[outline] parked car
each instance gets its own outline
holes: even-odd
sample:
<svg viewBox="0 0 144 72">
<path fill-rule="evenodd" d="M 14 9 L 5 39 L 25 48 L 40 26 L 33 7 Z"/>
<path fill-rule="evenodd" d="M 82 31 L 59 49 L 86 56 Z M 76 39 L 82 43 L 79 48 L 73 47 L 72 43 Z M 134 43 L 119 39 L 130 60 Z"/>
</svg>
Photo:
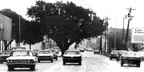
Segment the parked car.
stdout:
<svg viewBox="0 0 144 72">
<path fill-rule="evenodd" d="M 56 60 L 58 60 L 58 53 L 60 53 L 56 50 L 54 49 L 52 50 L 53 56 L 53 58 Z"/>
<path fill-rule="evenodd" d="M 82 56 L 79 50 L 75 49 L 69 49 L 71 50 L 67 50 L 64 52 L 63 59 L 63 64 L 64 66 L 67 62 L 72 63 L 79 63 L 79 65 L 81 65 L 82 57 Z"/>
<path fill-rule="evenodd" d="M 53 59 L 57 60 L 58 59 L 58 55 L 59 51 L 56 49 L 51 48 L 49 49 L 45 49 L 51 51 L 53 55 Z"/>
<path fill-rule="evenodd" d="M 115 59 L 117 60 L 118 58 L 118 50 L 112 50 L 110 54 L 110 60 Z"/>
<path fill-rule="evenodd" d="M 86 48 L 86 51 L 91 52 L 94 50 L 91 48 Z"/>
<path fill-rule="evenodd" d="M 0 56 L 0 63 L 6 62 L 6 58 L 10 56 L 10 54 L 11 50 L 5 50 L 7 51 L 2 51 L 1 55 Z"/>
<path fill-rule="evenodd" d="M 118 52 L 118 56 L 117 61 L 119 61 L 121 56 L 123 56 L 121 55 L 128 51 L 124 50 L 119 50 Z"/>
<path fill-rule="evenodd" d="M 35 50 L 31 50 L 35 53 L 36 56 L 38 54 L 39 50 L 37 49 L 33 49 Z"/>
<path fill-rule="evenodd" d="M 9 56 L 6 60 L 6 65 L 8 66 L 8 70 L 10 71 L 15 69 L 13 68 L 30 68 L 30 70 L 35 70 L 35 66 L 37 61 L 37 57 L 35 56 L 34 55 L 32 51 L 28 50 L 13 50 L 12 52 L 11 50 L 10 57 Z"/>
<path fill-rule="evenodd" d="M 49 61 L 53 62 L 53 58 L 54 58 L 53 54 L 51 50 L 40 50 L 38 54 L 37 53 L 38 61 L 38 62 L 43 61 Z"/>
<path fill-rule="evenodd" d="M 94 52 L 94 54 L 99 54 L 99 50 L 97 49 L 95 49 Z"/>
<path fill-rule="evenodd" d="M 127 52 L 122 55 L 121 58 L 121 66 L 123 66 L 125 64 L 136 64 L 138 68 L 139 66 L 140 68 L 141 59 L 141 55 L 140 57 L 139 53 L 135 52 L 130 51 L 132 52 Z"/>
</svg>

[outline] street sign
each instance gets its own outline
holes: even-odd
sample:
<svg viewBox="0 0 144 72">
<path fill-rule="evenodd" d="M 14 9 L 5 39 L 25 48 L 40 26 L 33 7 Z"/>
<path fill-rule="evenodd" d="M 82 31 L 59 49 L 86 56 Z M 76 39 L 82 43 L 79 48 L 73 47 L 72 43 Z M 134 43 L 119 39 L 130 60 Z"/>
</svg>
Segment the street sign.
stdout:
<svg viewBox="0 0 144 72">
<path fill-rule="evenodd" d="M 131 43 L 144 43 L 144 28 L 132 28 Z"/>
<path fill-rule="evenodd" d="M 4 15 L 0 14 L 0 40 L 6 40 L 10 41 L 11 39 L 12 25 L 12 19 Z"/>
</svg>

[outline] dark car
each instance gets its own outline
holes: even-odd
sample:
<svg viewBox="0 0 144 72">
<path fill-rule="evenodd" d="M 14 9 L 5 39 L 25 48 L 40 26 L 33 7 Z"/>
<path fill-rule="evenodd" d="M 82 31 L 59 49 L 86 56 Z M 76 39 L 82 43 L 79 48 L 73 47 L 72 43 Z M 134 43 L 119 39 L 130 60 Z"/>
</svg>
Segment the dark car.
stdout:
<svg viewBox="0 0 144 72">
<path fill-rule="evenodd" d="M 136 64 L 138 68 L 139 66 L 140 68 L 141 59 L 141 55 L 140 57 L 139 53 L 135 52 L 128 52 L 124 53 L 121 57 L 121 66 L 123 66 L 125 64 Z"/>
<path fill-rule="evenodd" d="M 35 50 L 31 50 L 35 53 L 36 56 L 38 54 L 39 50 L 37 49 L 33 49 Z"/>
<path fill-rule="evenodd" d="M 52 51 L 48 50 L 40 50 L 38 54 L 37 53 L 38 62 L 43 61 L 49 61 L 53 62 L 53 55 Z"/>
<path fill-rule="evenodd" d="M 58 60 L 58 55 L 59 51 L 56 49 L 51 48 L 49 49 L 44 49 L 47 50 L 51 51 L 53 55 L 53 59 Z"/>
<path fill-rule="evenodd" d="M 12 51 L 9 50 L 5 50 L 7 51 L 3 51 L 0 56 L 0 63 L 6 62 L 6 58 L 10 56 L 10 52 Z"/>
<path fill-rule="evenodd" d="M 53 56 L 53 58 L 56 60 L 58 60 L 58 54 L 59 52 L 55 49 L 52 50 Z"/>
<path fill-rule="evenodd" d="M 10 57 L 9 56 L 6 60 L 6 65 L 8 66 L 8 70 L 10 71 L 15 69 L 13 68 L 30 68 L 30 70 L 35 70 L 35 66 L 37 62 L 37 58 L 32 51 L 28 50 L 13 50 L 12 52 L 11 50 Z"/>
<path fill-rule="evenodd" d="M 118 50 L 112 50 L 110 54 L 110 60 L 115 59 L 117 60 L 118 56 Z"/>
<path fill-rule="evenodd" d="M 63 64 L 64 66 L 67 62 L 70 63 L 79 63 L 79 65 L 81 65 L 82 57 L 82 56 L 79 50 L 73 49 L 69 50 L 67 50 L 64 52 L 63 59 Z"/>
<path fill-rule="evenodd" d="M 124 50 L 119 50 L 118 52 L 118 56 L 117 61 L 119 61 L 122 55 L 123 54 L 128 51 Z"/>
<path fill-rule="evenodd" d="M 99 54 L 99 50 L 97 49 L 95 49 L 94 52 L 94 54 Z"/>
</svg>

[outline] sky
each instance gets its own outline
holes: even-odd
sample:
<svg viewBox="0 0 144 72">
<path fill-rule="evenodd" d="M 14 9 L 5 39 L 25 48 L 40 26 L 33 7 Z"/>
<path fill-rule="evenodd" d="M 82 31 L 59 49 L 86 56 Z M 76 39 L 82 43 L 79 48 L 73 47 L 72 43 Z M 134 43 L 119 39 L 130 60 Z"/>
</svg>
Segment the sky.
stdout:
<svg viewBox="0 0 144 72">
<path fill-rule="evenodd" d="M 137 27 L 144 28 L 144 23 L 143 19 L 144 15 L 144 7 L 143 9 L 144 5 L 143 0 L 43 0 L 43 1 L 51 3 L 53 3 L 57 1 L 63 1 L 64 3 L 68 1 L 70 2 L 71 1 L 77 5 L 77 6 L 81 6 L 85 8 L 88 8 L 92 10 L 96 13 L 96 15 L 102 19 L 106 18 L 107 16 L 109 19 L 109 27 L 118 28 L 123 28 L 123 22 L 124 22 L 124 27 L 127 28 L 127 26 L 128 18 L 125 18 L 124 21 L 123 21 L 124 16 L 128 14 L 128 9 L 126 9 L 131 7 L 132 8 L 136 10 L 132 10 L 131 15 L 134 16 L 132 20 L 130 22 L 130 28 Z M 26 17 L 27 8 L 31 8 L 30 7 L 35 4 L 36 0 L 0 0 L 0 10 L 3 9 L 8 8 L 23 16 L 26 19 L 28 19 L 27 15 Z"/>
</svg>

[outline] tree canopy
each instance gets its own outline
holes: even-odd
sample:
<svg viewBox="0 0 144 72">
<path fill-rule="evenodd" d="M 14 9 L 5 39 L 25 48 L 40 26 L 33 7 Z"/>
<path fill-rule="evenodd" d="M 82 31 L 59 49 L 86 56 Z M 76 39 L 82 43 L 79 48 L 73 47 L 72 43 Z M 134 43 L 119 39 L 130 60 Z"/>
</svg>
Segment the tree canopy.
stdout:
<svg viewBox="0 0 144 72">
<path fill-rule="evenodd" d="M 67 50 L 70 45 L 75 42 L 78 42 L 78 44 L 81 40 L 89 38 L 98 36 L 99 35 L 103 34 L 104 29 L 105 31 L 105 26 L 103 24 L 104 21 L 99 18 L 95 16 L 93 21 L 92 19 L 91 21 L 90 13 L 91 15 L 92 11 L 88 9 L 86 9 L 80 6 L 78 6 L 71 2 L 64 3 L 60 2 L 52 3 L 47 3 L 43 1 L 37 1 L 35 5 L 34 5 L 29 8 L 28 9 L 27 13 L 29 17 L 31 17 L 34 22 L 39 23 L 37 24 L 40 29 L 40 34 L 41 32 L 43 36 L 46 35 L 48 35 L 48 37 L 53 39 L 61 49 L 62 50 L 62 54 L 65 50 Z"/>
</svg>

